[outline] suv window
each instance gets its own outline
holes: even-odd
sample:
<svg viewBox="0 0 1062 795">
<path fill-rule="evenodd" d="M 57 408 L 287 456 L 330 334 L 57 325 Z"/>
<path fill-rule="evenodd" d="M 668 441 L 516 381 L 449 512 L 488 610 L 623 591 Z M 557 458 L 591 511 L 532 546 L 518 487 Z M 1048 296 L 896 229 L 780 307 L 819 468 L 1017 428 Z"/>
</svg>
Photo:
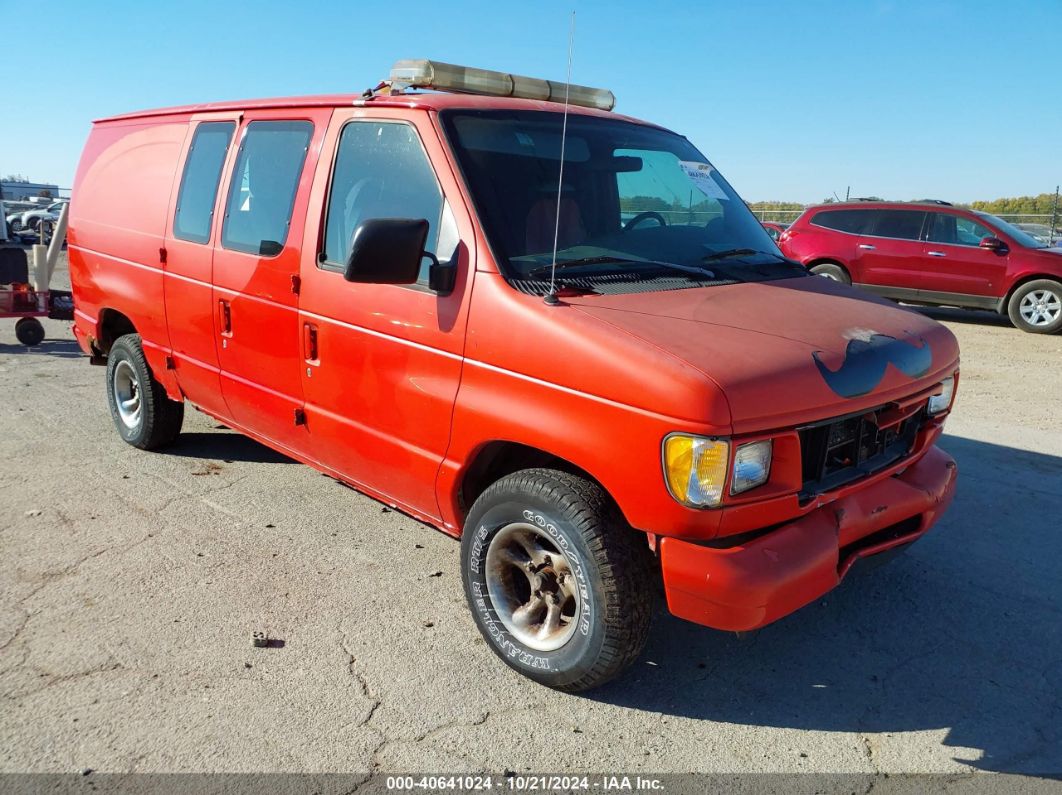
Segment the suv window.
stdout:
<svg viewBox="0 0 1062 795">
<path fill-rule="evenodd" d="M 970 219 L 952 214 L 933 212 L 930 226 L 928 240 L 939 243 L 957 245 L 978 246 L 981 240 L 995 234 L 986 227 Z"/>
<path fill-rule="evenodd" d="M 826 210 L 817 212 L 810 221 L 813 225 L 844 232 L 855 234 L 864 233 L 867 229 L 871 213 L 866 210 Z"/>
<path fill-rule="evenodd" d="M 927 214 L 923 211 L 895 210 L 878 210 L 872 212 L 876 219 L 870 230 L 865 233 L 875 236 L 898 239 L 915 240 L 919 239 Z"/>
<path fill-rule="evenodd" d="M 180 187 L 174 221 L 173 233 L 176 238 L 198 243 L 205 243 L 209 240 L 218 187 L 225 158 L 235 126 L 235 122 L 204 122 L 197 126 L 187 157 Z"/>
<path fill-rule="evenodd" d="M 352 237 L 359 224 L 367 219 L 395 217 L 428 219 L 429 233 L 424 247 L 427 252 L 440 252 L 439 260 L 444 262 L 452 257 L 458 242 L 456 224 L 416 131 L 406 122 L 352 121 L 345 126 L 340 137 L 328 203 L 322 266 L 334 269 L 346 262 Z M 426 284 L 430 260 L 425 257 L 418 281 Z"/>
<path fill-rule="evenodd" d="M 286 240 L 296 193 L 313 128 L 309 121 L 256 121 L 248 124 L 232 174 L 221 237 L 222 246 L 227 249 L 268 256 L 280 254 Z"/>
</svg>

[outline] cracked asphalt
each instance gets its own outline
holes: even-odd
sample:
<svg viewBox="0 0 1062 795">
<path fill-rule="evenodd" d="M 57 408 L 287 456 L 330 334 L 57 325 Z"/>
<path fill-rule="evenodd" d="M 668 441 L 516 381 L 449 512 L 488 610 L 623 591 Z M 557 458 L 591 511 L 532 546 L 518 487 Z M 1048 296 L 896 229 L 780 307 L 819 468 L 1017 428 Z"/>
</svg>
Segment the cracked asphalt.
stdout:
<svg viewBox="0 0 1062 795">
<path fill-rule="evenodd" d="M 81 358 L 66 323 L 48 321 L 46 343 L 29 351 L 15 341 L 12 321 L 0 321 L 0 439 L 4 463 L 0 485 L 0 772 L 258 771 L 585 772 L 1015 772 L 1039 775 L 1062 772 L 1062 522 L 1062 338 L 1025 335 L 989 315 L 933 310 L 959 336 L 964 356 L 959 398 L 942 446 L 958 459 L 961 485 L 951 511 L 931 534 L 886 566 L 856 568 L 837 592 L 753 636 L 741 638 L 684 623 L 658 612 L 647 651 L 625 678 L 580 697 L 556 693 L 521 678 L 494 657 L 481 640 L 463 603 L 456 541 L 189 411 L 180 442 L 162 455 L 140 452 L 120 442 L 106 408 L 102 371 Z M 251 646 L 255 630 L 275 638 L 269 649 Z"/>
</svg>

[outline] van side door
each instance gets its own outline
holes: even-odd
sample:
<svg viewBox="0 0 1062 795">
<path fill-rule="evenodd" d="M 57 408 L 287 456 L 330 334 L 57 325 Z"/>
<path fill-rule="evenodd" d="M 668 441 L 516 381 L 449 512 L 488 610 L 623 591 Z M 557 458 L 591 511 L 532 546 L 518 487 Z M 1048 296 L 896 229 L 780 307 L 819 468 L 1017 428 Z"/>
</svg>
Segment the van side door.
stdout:
<svg viewBox="0 0 1062 795">
<path fill-rule="evenodd" d="M 923 251 L 922 236 L 927 214 L 924 210 L 889 209 L 870 210 L 869 224 L 857 243 L 857 258 L 861 284 L 869 285 L 872 290 L 898 298 L 915 298 L 921 285 L 921 273 L 923 265 Z M 874 287 L 887 288 L 874 290 Z"/>
<path fill-rule="evenodd" d="M 181 390 L 189 400 L 215 416 L 228 417 L 228 411 L 222 396 L 215 339 L 212 279 L 212 262 L 219 189 L 223 172 L 240 120 L 240 114 L 228 112 L 192 116 L 180 172 L 180 180 L 172 194 L 165 243 L 164 281 L 165 313 L 175 371 Z"/>
<path fill-rule="evenodd" d="M 427 112 L 374 108 L 335 111 L 311 197 L 311 215 L 321 220 L 318 228 L 306 230 L 302 262 L 303 285 L 299 312 L 303 335 L 302 368 L 306 415 L 315 459 L 345 480 L 418 516 L 439 518 L 435 480 L 449 443 L 452 413 L 462 368 L 466 321 L 472 285 L 475 232 L 437 130 Z M 352 236 L 361 221 L 381 217 L 425 218 L 430 222 L 426 248 L 442 262 L 456 264 L 456 281 L 451 293 L 437 293 L 428 287 L 428 259 L 423 260 L 419 283 L 407 285 L 348 283 L 343 274 Z"/>
<path fill-rule="evenodd" d="M 213 267 L 214 325 L 222 391 L 235 426 L 282 449 L 301 454 L 309 447 L 304 424 L 298 308 L 299 264 L 311 183 L 331 109 L 271 109 L 246 112 L 225 188 Z"/>
</svg>

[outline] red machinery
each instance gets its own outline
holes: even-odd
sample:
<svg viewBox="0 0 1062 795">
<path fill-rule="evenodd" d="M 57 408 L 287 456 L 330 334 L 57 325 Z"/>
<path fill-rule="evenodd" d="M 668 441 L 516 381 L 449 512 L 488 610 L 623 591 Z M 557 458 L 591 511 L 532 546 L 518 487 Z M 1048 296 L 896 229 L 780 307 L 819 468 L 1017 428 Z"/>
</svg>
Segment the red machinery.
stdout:
<svg viewBox="0 0 1062 795">
<path fill-rule="evenodd" d="M 18 318 L 15 326 L 16 338 L 27 346 L 36 346 L 44 339 L 45 331 L 38 317 L 73 320 L 73 301 L 70 291 L 49 290 L 37 291 L 29 281 L 29 269 L 25 250 L 18 248 L 0 248 L 0 318 Z"/>
</svg>

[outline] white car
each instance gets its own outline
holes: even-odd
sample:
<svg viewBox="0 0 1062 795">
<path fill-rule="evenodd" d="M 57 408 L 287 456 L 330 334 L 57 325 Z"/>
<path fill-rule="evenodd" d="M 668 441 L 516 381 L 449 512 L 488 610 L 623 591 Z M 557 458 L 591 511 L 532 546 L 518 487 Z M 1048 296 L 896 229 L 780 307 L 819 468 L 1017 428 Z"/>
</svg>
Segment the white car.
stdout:
<svg viewBox="0 0 1062 795">
<path fill-rule="evenodd" d="M 57 201 L 45 207 L 17 212 L 7 216 L 6 221 L 10 235 L 24 230 L 37 232 L 42 221 L 46 220 L 54 224 L 58 221 L 60 212 L 67 201 Z"/>
<path fill-rule="evenodd" d="M 1040 242 L 1048 245 L 1057 244 L 1057 236 L 1052 231 L 1050 227 L 1044 224 L 1034 223 L 1013 223 L 1012 225 L 1025 232 Z"/>
</svg>

